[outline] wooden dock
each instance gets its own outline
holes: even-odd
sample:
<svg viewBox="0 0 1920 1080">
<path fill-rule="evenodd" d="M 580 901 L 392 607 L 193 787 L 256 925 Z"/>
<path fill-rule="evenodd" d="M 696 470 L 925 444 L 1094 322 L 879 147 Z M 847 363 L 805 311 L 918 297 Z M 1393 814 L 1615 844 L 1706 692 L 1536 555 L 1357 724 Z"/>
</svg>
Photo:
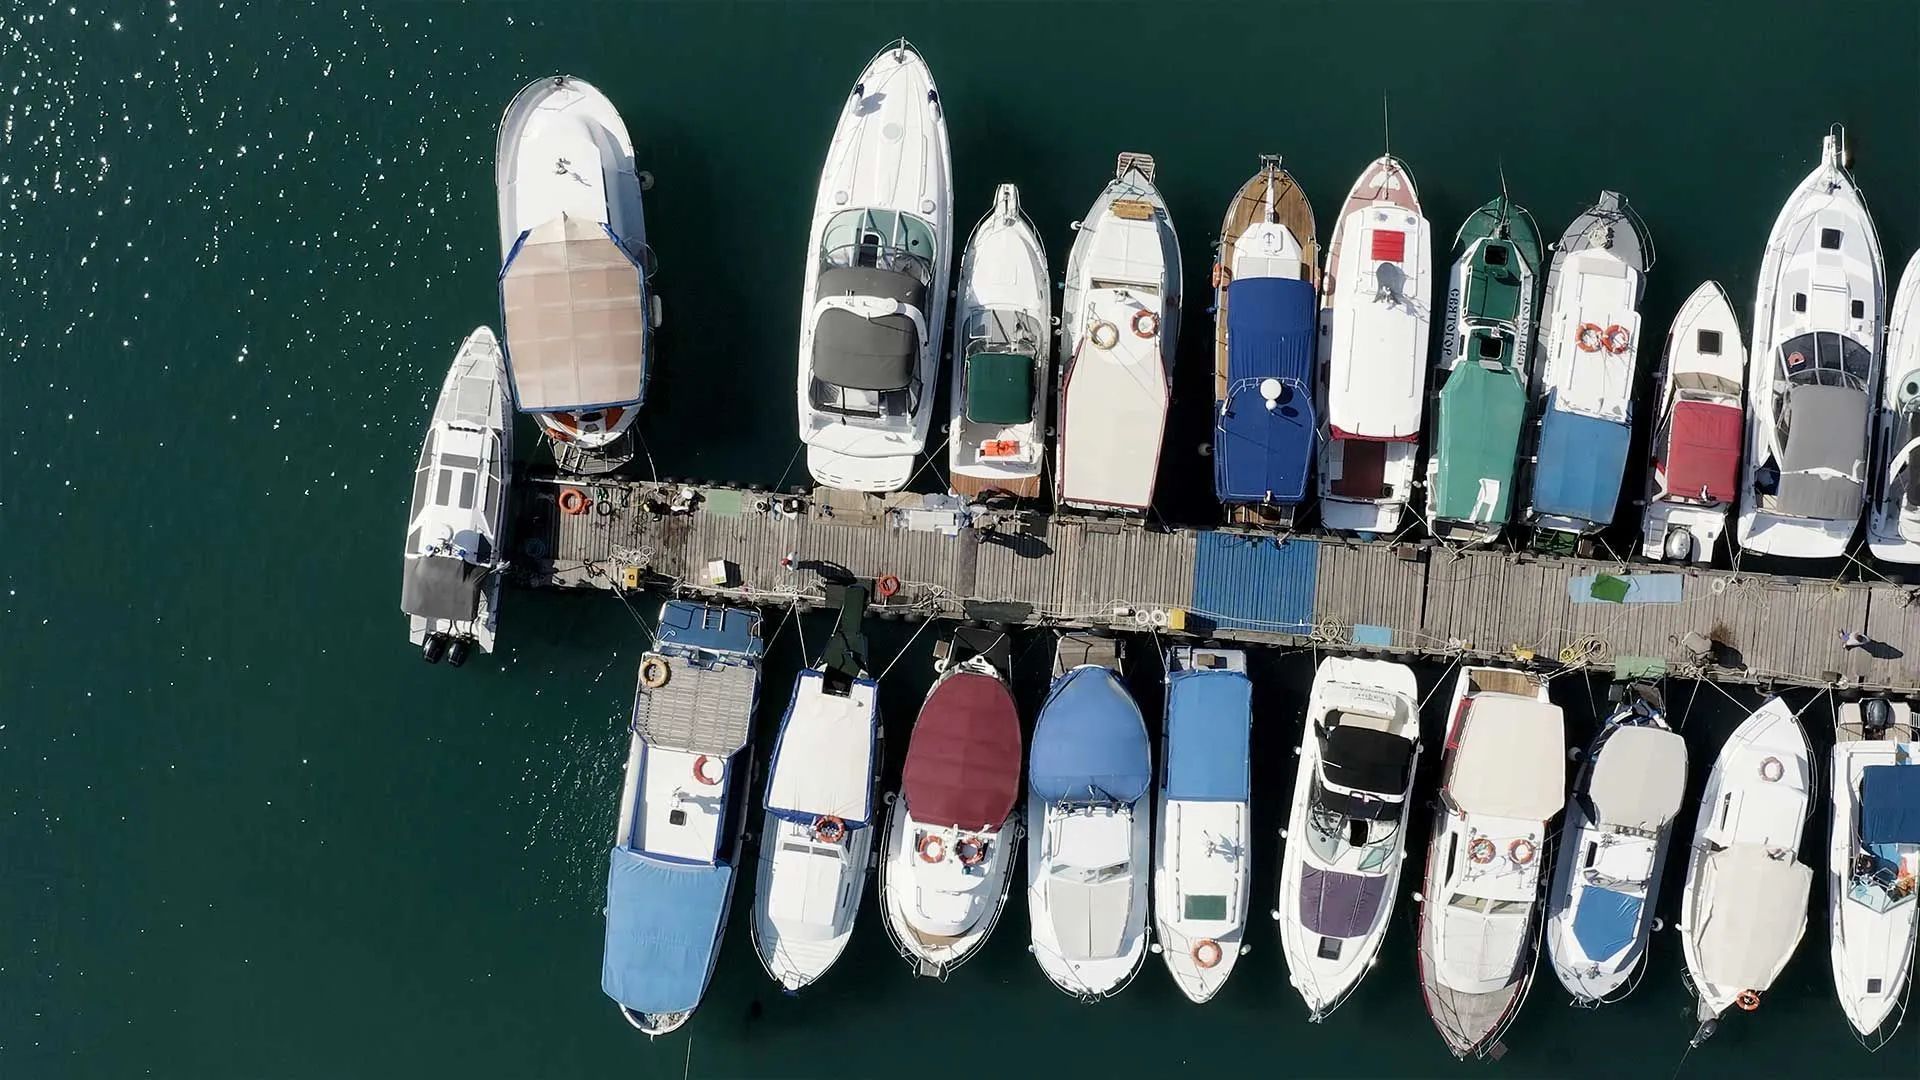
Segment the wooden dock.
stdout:
<svg viewBox="0 0 1920 1080">
<path fill-rule="evenodd" d="M 795 495 L 624 480 L 527 477 L 517 485 L 512 579 L 524 586 L 614 590 L 652 589 L 763 606 L 824 606 L 823 575 L 898 580 L 897 592 L 875 600 L 880 617 L 972 619 L 1021 625 L 1111 629 L 1405 658 L 1504 660 L 1551 670 L 1588 669 L 1609 673 L 1920 693 L 1920 651 L 1902 651 L 1920 638 L 1920 591 L 1890 584 L 1843 583 L 1668 566 L 1304 537 L 1284 541 L 1248 533 L 1079 522 L 1039 515 L 974 517 L 938 496 L 900 495 L 881 500 L 836 492 Z M 557 509 L 558 492 L 577 485 L 591 497 L 587 512 L 570 516 Z M 1846 648 L 1848 634 L 1865 634 L 1867 646 Z"/>
</svg>

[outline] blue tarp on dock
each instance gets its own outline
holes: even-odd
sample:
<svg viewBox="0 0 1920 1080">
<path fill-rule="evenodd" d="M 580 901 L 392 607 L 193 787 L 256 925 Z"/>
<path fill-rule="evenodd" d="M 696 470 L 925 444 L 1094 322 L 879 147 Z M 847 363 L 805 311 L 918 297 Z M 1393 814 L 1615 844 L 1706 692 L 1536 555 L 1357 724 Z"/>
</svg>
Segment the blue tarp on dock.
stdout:
<svg viewBox="0 0 1920 1080">
<path fill-rule="evenodd" d="M 1197 533 L 1194 575 L 1194 613 L 1221 627 L 1304 635 L 1311 631 L 1316 598 L 1319 543 L 1301 540 L 1278 545 L 1269 537 L 1220 532 Z"/>
</svg>

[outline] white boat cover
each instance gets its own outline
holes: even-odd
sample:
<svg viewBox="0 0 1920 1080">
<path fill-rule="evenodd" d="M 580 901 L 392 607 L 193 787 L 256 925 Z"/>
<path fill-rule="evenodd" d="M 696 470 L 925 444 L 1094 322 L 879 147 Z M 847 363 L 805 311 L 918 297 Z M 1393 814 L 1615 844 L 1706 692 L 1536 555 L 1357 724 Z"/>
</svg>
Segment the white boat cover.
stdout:
<svg viewBox="0 0 1920 1080">
<path fill-rule="evenodd" d="M 819 670 L 807 670 L 798 677 L 788 719 L 784 720 L 774 754 L 765 804 L 767 811 L 792 820 L 810 821 L 818 815 L 836 816 L 852 826 L 868 822 L 871 811 L 876 685 L 869 679 L 856 680 L 848 696 L 826 694 Z"/>
<path fill-rule="evenodd" d="M 646 313 L 639 267 L 603 223 L 563 213 L 525 232 L 509 255 L 499 278 L 509 368 L 518 408 L 527 412 L 547 412 L 635 404 L 644 397 Z"/>
<path fill-rule="evenodd" d="M 1707 856 L 1707 871 L 1711 876 L 1714 899 L 1704 925 L 1697 928 L 1704 977 L 1711 985 L 1725 989 L 1768 990 L 1775 972 L 1798 941 L 1805 928 L 1812 869 L 1792 858 L 1773 859 L 1762 844 L 1737 844 Z"/>
<path fill-rule="evenodd" d="M 1687 757 L 1684 739 L 1672 731 L 1650 727 L 1622 727 L 1610 735 L 1601 747 L 1587 790 L 1599 823 L 1654 831 L 1673 819 L 1684 794 Z"/>
<path fill-rule="evenodd" d="M 1472 698 L 1446 785 L 1447 796 L 1464 812 L 1525 821 L 1546 821 L 1560 809 L 1566 796 L 1564 725 L 1560 707 L 1530 699 L 1504 696 L 1481 696 Z"/>
</svg>

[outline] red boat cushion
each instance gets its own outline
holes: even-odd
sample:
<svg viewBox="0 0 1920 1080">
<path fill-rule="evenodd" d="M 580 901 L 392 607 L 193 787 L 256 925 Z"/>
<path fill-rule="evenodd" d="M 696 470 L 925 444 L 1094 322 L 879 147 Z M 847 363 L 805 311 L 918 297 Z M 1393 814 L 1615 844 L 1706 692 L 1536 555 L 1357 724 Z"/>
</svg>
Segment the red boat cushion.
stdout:
<svg viewBox="0 0 1920 1080">
<path fill-rule="evenodd" d="M 1676 402 L 1665 463 L 1665 486 L 1668 491 L 1690 498 L 1698 498 L 1704 489 L 1708 502 L 1730 502 L 1735 494 L 1736 476 L 1743 437 L 1743 415 L 1740 407 L 1697 401 Z"/>
</svg>

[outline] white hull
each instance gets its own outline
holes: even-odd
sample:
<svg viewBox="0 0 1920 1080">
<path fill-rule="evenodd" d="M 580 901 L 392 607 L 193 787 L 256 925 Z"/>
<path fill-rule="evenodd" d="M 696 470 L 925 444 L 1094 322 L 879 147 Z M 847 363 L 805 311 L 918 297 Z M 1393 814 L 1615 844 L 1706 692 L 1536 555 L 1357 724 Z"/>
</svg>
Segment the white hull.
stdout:
<svg viewBox="0 0 1920 1080">
<path fill-rule="evenodd" d="M 962 256 L 954 320 L 955 342 L 951 390 L 949 472 L 991 483 L 1014 484 L 1040 476 L 1044 459 L 1047 391 L 1051 372 L 1051 285 L 1044 247 L 1035 228 L 1021 210 L 1017 188 L 1005 183 L 997 189 L 995 208 L 975 227 Z M 1032 326 L 1032 395 L 1028 421 L 1021 424 L 969 419 L 966 357 L 971 343 L 995 349 L 999 337 L 989 325 L 1011 324 L 1015 337 L 1025 340 L 1020 328 Z"/>
<path fill-rule="evenodd" d="M 1036 823 L 1035 831 L 1028 837 L 1029 907 L 1031 936 L 1029 948 L 1049 980 L 1064 992 L 1086 1001 L 1100 1000 L 1122 991 L 1141 967 L 1148 948 L 1147 918 L 1149 883 L 1151 819 L 1144 800 L 1118 810 L 1098 809 L 1090 813 L 1123 815 L 1130 835 L 1131 901 L 1120 949 L 1112 955 L 1081 959 L 1067 957 L 1056 933 L 1044 884 L 1052 873 L 1050 834 L 1070 812 L 1030 794 L 1027 805 L 1028 821 Z"/>
<path fill-rule="evenodd" d="M 1779 347 L 1803 334 L 1830 334 L 1865 351 L 1868 366 L 1860 380 L 1860 391 L 1871 396 L 1879 383 L 1886 298 L 1884 261 L 1877 234 L 1860 193 L 1844 167 L 1842 137 L 1831 133 L 1824 141 L 1822 163 L 1799 184 L 1782 209 L 1770 233 L 1757 282 L 1751 350 L 1745 461 L 1736 535 L 1742 549 L 1758 554 L 1807 559 L 1840 558 L 1859 524 L 1861 507 L 1820 517 L 1803 516 L 1764 506 L 1754 484 L 1764 465 L 1785 455 L 1774 422 L 1776 384 L 1781 382 Z M 1864 484 L 1869 430 L 1861 432 L 1861 460 L 1856 465 L 1823 459 L 1818 466 Z M 1839 235 L 1837 248 L 1822 245 L 1832 231 Z"/>
<path fill-rule="evenodd" d="M 775 884 L 772 879 L 773 860 L 765 853 L 781 844 L 810 842 L 810 829 L 772 814 L 764 814 L 758 840 L 762 850 L 753 920 L 753 939 L 763 968 L 785 991 L 797 991 L 822 978 L 844 951 L 852 933 L 868 874 L 874 831 L 871 827 L 854 829 L 844 843 L 831 887 L 834 910 L 832 931 L 820 935 L 814 927 L 801 927 L 771 914 L 773 901 L 766 899 Z"/>
<path fill-rule="evenodd" d="M 904 798 L 895 798 L 887 813 L 886 850 L 880 865 L 880 891 L 883 913 L 891 938 L 904 956 L 915 962 L 916 973 L 943 979 L 976 952 L 997 925 L 1011 887 L 1021 831 L 1017 810 L 996 830 L 969 834 L 986 841 L 988 856 L 978 869 L 979 879 L 964 894 L 951 888 L 946 875 L 937 871 L 921 878 L 921 858 L 914 843 L 915 823 Z M 932 894 L 920 903 L 960 917 L 949 922 L 937 922 L 914 910 L 916 894 Z M 955 857 L 944 851 L 943 862 Z"/>
<path fill-rule="evenodd" d="M 1672 471 L 1658 459 L 1673 424 L 1677 401 L 1739 409 L 1743 407 L 1746 356 L 1740 328 L 1729 298 L 1717 282 L 1703 282 L 1685 301 L 1669 332 L 1659 384 L 1659 405 L 1653 439 L 1655 460 L 1647 472 L 1641 554 L 1648 558 L 1711 563 L 1732 503 L 1710 497 L 1699 490 L 1670 492 L 1666 480 Z"/>
<path fill-rule="evenodd" d="M 1831 800 L 1826 871 L 1830 926 L 1830 955 L 1837 997 L 1852 1028 L 1874 1050 L 1890 1039 L 1903 1018 L 1912 980 L 1917 936 L 1920 932 L 1920 906 L 1910 885 L 1902 894 L 1897 868 L 1877 867 L 1872 876 L 1856 885 L 1854 865 L 1863 852 L 1856 829 L 1863 769 L 1871 765 L 1920 769 L 1920 741 L 1914 741 L 1912 711 L 1904 704 L 1888 703 L 1896 721 L 1906 731 L 1865 738 L 1859 732 L 1860 705 L 1850 703 L 1840 707 L 1841 732 L 1834 746 L 1829 780 Z M 1912 863 L 1920 866 L 1920 850 L 1911 855 L 1900 853 Z"/>
<path fill-rule="evenodd" d="M 1920 488 L 1916 489 L 1912 507 L 1905 507 L 1907 486 L 1915 481 L 1915 457 L 1920 450 L 1920 360 L 1920 252 L 1915 253 L 1903 271 L 1890 315 L 1886 343 L 1886 373 L 1880 398 L 1873 466 L 1876 483 L 1867 537 L 1872 555 L 1884 561 L 1907 564 L 1920 563 Z"/>
<path fill-rule="evenodd" d="M 902 39 L 869 60 L 843 105 L 820 178 L 809 234 L 801 314 L 797 392 L 800 431 L 810 472 L 819 483 L 839 489 L 878 492 L 897 490 L 907 485 L 927 438 L 946 327 L 945 318 L 952 250 L 952 175 L 947 123 L 931 74 L 921 55 Z M 900 265 L 898 255 L 870 255 L 856 219 L 862 211 L 902 216 L 878 247 L 898 245 L 924 276 L 925 309 L 912 313 L 917 342 L 911 386 L 894 392 L 904 403 L 873 404 L 858 394 L 845 412 L 819 408 L 814 399 L 816 333 L 822 313 L 821 274 L 829 267 Z M 851 309 L 871 320 L 895 310 L 884 302 Z M 905 238 L 920 228 L 931 234 L 927 243 Z"/>
</svg>

